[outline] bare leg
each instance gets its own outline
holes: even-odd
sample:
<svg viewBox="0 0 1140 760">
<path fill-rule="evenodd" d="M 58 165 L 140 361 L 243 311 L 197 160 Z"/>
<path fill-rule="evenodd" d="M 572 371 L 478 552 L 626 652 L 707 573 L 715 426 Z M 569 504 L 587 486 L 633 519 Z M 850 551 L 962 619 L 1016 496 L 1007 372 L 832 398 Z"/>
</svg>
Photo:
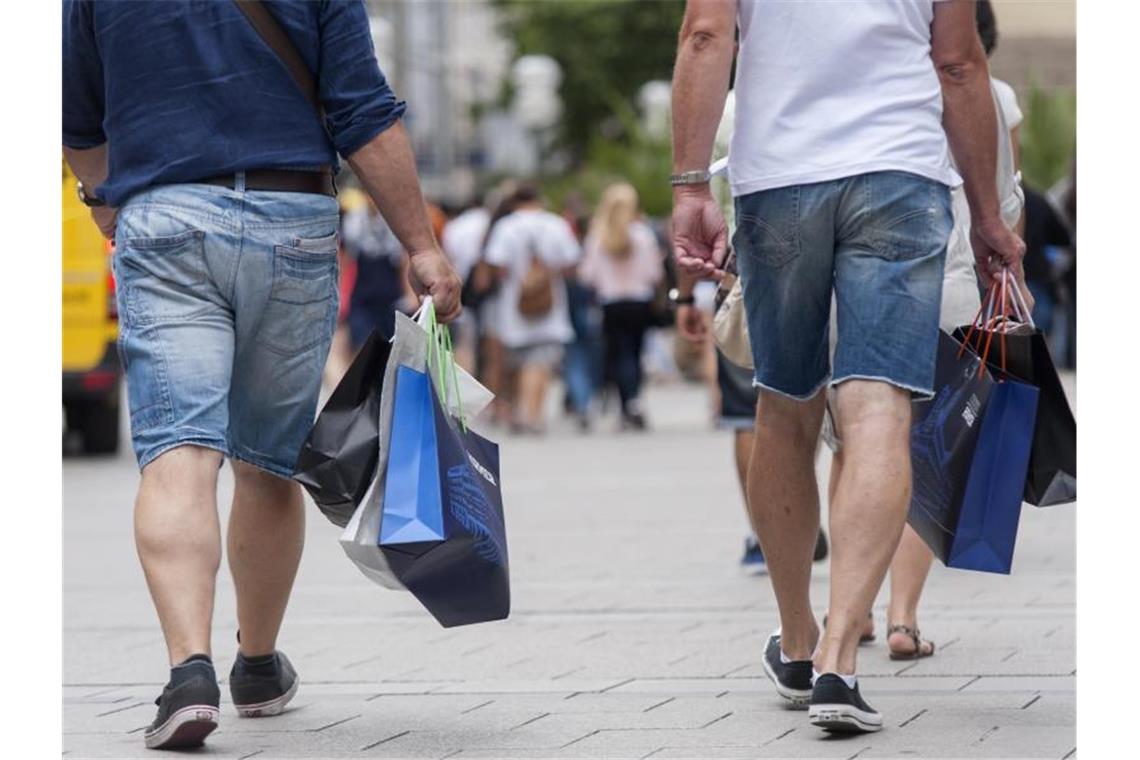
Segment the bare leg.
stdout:
<svg viewBox="0 0 1140 760">
<path fill-rule="evenodd" d="M 814 461 L 825 398 L 824 392 L 803 403 L 761 390 L 749 471 L 747 501 L 755 532 L 760 540 L 778 603 L 781 625 L 781 645 L 785 654 L 794 660 L 810 659 L 820 634 L 810 604 L 810 584 L 813 552 L 819 528 L 819 498 Z"/>
<path fill-rule="evenodd" d="M 890 567 L 891 591 L 888 618 L 888 625 L 905 625 L 913 629 L 917 628 L 917 614 L 919 601 L 933 560 L 933 553 L 917 533 L 908 525 L 904 530 Z M 902 654 L 914 652 L 915 644 L 911 637 L 901 632 L 896 632 L 888 637 L 888 645 L 892 651 Z M 922 643 L 924 650 L 929 648 L 928 644 Z"/>
<path fill-rule="evenodd" d="M 523 366 L 518 373 L 518 410 L 521 423 L 533 429 L 540 429 L 543 423 L 545 394 L 550 380 L 550 369 L 544 365 L 531 363 Z"/>
<path fill-rule="evenodd" d="M 241 633 L 240 652 L 249 657 L 273 653 L 276 641 L 300 560 L 304 542 L 304 517 L 302 496 L 298 484 L 272 475 L 247 464 L 234 461 L 235 488 L 227 538 L 227 556 L 236 591 L 238 623 Z"/>
<path fill-rule="evenodd" d="M 747 506 L 747 489 L 749 464 L 753 447 L 754 431 L 750 429 L 742 429 L 734 431 L 734 456 L 741 492 Z"/>
<path fill-rule="evenodd" d="M 854 673 L 859 634 L 893 556 L 905 522 L 911 487 L 909 444 L 911 409 L 908 393 L 881 382 L 850 380 L 838 386 L 837 409 L 844 454 L 830 513 L 832 543 L 831 582 L 828 625 L 814 663 L 818 672 Z"/>
<path fill-rule="evenodd" d="M 221 543 L 216 501 L 217 472 L 222 456 L 218 451 L 187 445 L 166 452 L 148 464 L 143 470 L 134 513 L 136 547 L 165 638 L 171 665 L 180 663 L 192 654 L 210 654 L 210 634 L 217 571 L 220 563 Z"/>
</svg>

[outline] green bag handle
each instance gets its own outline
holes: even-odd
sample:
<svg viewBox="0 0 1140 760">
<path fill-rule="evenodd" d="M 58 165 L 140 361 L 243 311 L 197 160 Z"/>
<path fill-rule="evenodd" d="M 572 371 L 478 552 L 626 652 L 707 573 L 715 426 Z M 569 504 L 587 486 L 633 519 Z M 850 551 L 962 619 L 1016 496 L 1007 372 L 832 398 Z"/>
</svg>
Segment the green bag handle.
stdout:
<svg viewBox="0 0 1140 760">
<path fill-rule="evenodd" d="M 449 328 L 437 321 L 433 302 L 428 302 L 425 307 L 427 311 L 426 316 L 429 343 L 428 348 L 428 368 L 431 373 L 434 356 L 434 367 L 436 374 L 436 387 L 442 404 L 450 413 L 449 402 L 453 391 L 456 400 L 457 418 L 464 432 L 467 432 L 466 416 L 462 407 L 453 344 Z"/>
</svg>

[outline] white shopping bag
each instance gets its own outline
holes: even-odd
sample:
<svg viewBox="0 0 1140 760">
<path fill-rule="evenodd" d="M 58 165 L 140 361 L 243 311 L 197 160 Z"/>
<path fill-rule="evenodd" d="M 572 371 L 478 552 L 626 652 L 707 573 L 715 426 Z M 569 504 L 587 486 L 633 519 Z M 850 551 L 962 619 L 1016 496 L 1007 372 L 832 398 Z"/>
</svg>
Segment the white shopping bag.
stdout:
<svg viewBox="0 0 1140 760">
<path fill-rule="evenodd" d="M 396 377 L 399 366 L 404 365 L 421 372 L 429 372 L 429 360 L 433 369 L 436 363 L 429 334 L 433 307 L 429 295 L 413 319 L 397 312 L 392 348 L 386 367 L 379 408 L 379 455 L 375 474 L 368 491 L 338 539 L 347 556 L 370 580 L 387 588 L 399 590 L 405 588 L 392 572 L 378 545 L 389 452 Z M 456 366 L 454 378 L 459 391 L 447 399 L 448 412 L 468 420 L 474 420 L 494 400 L 494 394 L 463 369 Z"/>
</svg>

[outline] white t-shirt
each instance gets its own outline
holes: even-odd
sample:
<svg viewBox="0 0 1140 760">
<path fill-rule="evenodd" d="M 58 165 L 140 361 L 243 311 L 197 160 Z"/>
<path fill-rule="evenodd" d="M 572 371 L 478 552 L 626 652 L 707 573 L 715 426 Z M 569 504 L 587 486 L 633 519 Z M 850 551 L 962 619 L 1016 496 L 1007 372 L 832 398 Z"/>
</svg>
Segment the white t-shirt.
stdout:
<svg viewBox="0 0 1140 760">
<path fill-rule="evenodd" d="M 494 331 L 505 346 L 515 348 L 550 343 L 567 343 L 574 337 L 560 272 L 577 263 L 581 256 L 581 249 L 568 223 L 558 215 L 541 209 L 522 209 L 502 218 L 495 226 L 488 241 L 485 259 L 488 263 L 506 269 L 506 275 L 498 294 L 498 306 L 493 312 L 498 323 Z M 517 310 L 522 281 L 529 267 L 532 255 L 540 256 L 556 277 L 553 306 L 546 315 L 533 319 L 526 318 Z"/>
<path fill-rule="evenodd" d="M 487 209 L 480 207 L 474 207 L 458 215 L 444 226 L 441 244 L 461 280 L 466 281 L 469 274 L 478 260 L 491 215 Z"/>
<path fill-rule="evenodd" d="M 951 166 L 948 146 L 942 125 L 942 92 L 931 56 L 931 26 L 934 0 L 844 0 L 840 2 L 789 2 L 785 0 L 739 0 L 740 49 L 737 64 L 735 126 L 730 153 L 729 175 L 735 197 L 771 188 L 831 180 L 875 171 L 898 170 L 917 174 L 953 187 L 961 183 Z"/>
</svg>

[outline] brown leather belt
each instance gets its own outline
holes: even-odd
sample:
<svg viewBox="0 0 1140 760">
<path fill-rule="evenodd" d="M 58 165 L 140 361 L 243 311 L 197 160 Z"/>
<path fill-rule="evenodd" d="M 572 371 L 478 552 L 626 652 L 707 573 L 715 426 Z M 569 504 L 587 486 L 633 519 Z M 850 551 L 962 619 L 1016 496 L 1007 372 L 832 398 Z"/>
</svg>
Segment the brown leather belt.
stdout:
<svg viewBox="0 0 1140 760">
<path fill-rule="evenodd" d="M 253 191 L 290 192 L 321 194 L 335 197 L 337 192 L 331 171 L 310 171 L 267 169 L 245 171 L 245 189 Z M 236 184 L 234 174 L 220 176 L 196 180 L 197 184 L 208 184 L 234 189 Z"/>
</svg>

